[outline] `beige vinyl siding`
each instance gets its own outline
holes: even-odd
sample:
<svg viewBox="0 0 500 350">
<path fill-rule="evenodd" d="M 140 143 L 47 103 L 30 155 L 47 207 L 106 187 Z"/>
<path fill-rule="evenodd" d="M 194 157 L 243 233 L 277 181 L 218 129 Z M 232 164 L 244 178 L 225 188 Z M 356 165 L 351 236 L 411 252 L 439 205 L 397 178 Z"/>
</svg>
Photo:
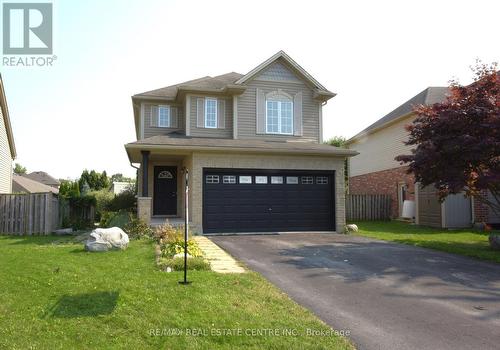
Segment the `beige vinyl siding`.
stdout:
<svg viewBox="0 0 500 350">
<path fill-rule="evenodd" d="M 350 176 L 356 176 L 378 171 L 395 168 L 401 166 L 400 163 L 394 160 L 395 157 L 402 154 L 410 154 L 411 147 L 404 145 L 408 138 L 408 133 L 405 129 L 405 125 L 411 123 L 414 117 L 411 116 L 366 136 L 349 145 L 349 148 L 358 151 L 360 154 L 350 159 Z"/>
<path fill-rule="evenodd" d="M 144 106 L 144 139 L 152 136 L 168 134 L 174 132 L 181 132 L 183 135 L 185 132 L 185 127 L 184 108 L 182 105 L 174 104 L 169 105 L 169 106 L 178 108 L 177 109 L 178 128 L 170 128 L 151 126 L 152 110 L 153 106 L 157 106 L 159 104 L 150 104 L 146 103 Z"/>
<path fill-rule="evenodd" d="M 190 135 L 196 137 L 204 137 L 227 138 L 233 138 L 233 103 L 232 98 L 220 97 L 205 96 L 199 95 L 191 95 L 190 98 L 191 103 L 190 112 Z M 225 113 L 224 128 L 206 128 L 197 126 L 197 100 L 200 98 L 204 99 L 206 97 L 218 98 L 216 99 L 221 101 L 221 99 L 225 101 Z"/>
<path fill-rule="evenodd" d="M 8 139 L 6 127 L 3 114 L 0 108 L 0 193 L 10 193 L 12 190 L 12 159 L 10 147 Z"/>
<path fill-rule="evenodd" d="M 292 72 L 288 69 L 282 59 L 279 60 L 272 64 L 258 75 L 255 79 L 257 80 L 274 81 L 286 81 L 301 82 L 301 80 Z"/>
<path fill-rule="evenodd" d="M 313 99 L 313 92 L 304 82 L 271 81 L 257 80 L 257 78 L 247 84 L 248 88 L 242 95 L 238 97 L 238 138 L 243 139 L 291 140 L 310 141 L 318 143 L 320 138 L 319 135 L 320 124 L 319 119 L 319 103 Z M 256 93 L 257 89 L 262 89 L 266 93 L 280 89 L 290 95 L 295 96 L 297 93 L 302 92 L 302 109 L 303 113 L 302 118 L 303 132 L 303 136 L 264 134 L 257 134 L 256 125 Z"/>
</svg>

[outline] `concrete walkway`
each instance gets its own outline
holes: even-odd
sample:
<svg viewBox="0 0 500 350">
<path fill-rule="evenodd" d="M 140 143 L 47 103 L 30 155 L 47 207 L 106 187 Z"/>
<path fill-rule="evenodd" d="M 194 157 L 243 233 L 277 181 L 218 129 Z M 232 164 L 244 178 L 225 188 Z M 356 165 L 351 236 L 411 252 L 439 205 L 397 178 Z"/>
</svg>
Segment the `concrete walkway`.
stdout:
<svg viewBox="0 0 500 350">
<path fill-rule="evenodd" d="M 206 237 L 202 236 L 194 236 L 194 238 L 197 242 L 204 254 L 206 259 L 210 262 L 212 270 L 219 273 L 244 273 L 245 269 L 238 264 L 231 256 L 210 240 Z"/>
</svg>

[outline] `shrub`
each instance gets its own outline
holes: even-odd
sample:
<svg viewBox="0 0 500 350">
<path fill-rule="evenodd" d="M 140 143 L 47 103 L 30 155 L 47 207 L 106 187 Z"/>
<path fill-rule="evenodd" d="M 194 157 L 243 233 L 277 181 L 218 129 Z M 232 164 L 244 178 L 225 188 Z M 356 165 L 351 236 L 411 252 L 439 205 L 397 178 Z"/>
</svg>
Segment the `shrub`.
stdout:
<svg viewBox="0 0 500 350">
<path fill-rule="evenodd" d="M 100 224 L 99 226 L 105 228 L 114 227 L 118 227 L 124 229 L 126 226 L 131 220 L 131 214 L 124 210 L 120 210 L 122 211 L 114 212 L 104 212 L 101 219 Z"/>
<path fill-rule="evenodd" d="M 69 226 L 75 231 L 83 230 L 87 229 L 92 228 L 94 227 L 94 223 L 91 220 L 83 218 L 75 217 L 76 218 L 71 218 L 69 221 Z"/>
<path fill-rule="evenodd" d="M 125 225 L 124 231 L 128 234 L 130 238 L 134 239 L 149 238 L 153 238 L 153 231 L 149 225 L 141 219 L 136 217 L 132 217 L 129 223 Z"/>
<path fill-rule="evenodd" d="M 155 233 L 155 238 L 160 246 L 162 254 L 162 256 L 172 258 L 175 254 L 184 253 L 184 226 L 174 227 L 167 222 L 167 223 L 156 228 Z M 196 241 L 191 238 L 188 238 L 188 254 L 194 257 L 201 257 L 203 254 Z"/>
<path fill-rule="evenodd" d="M 159 269 L 166 270 L 168 266 L 174 271 L 182 271 L 184 268 L 184 257 L 177 257 L 175 258 L 160 258 L 158 263 Z M 199 271 L 204 270 L 210 270 L 210 263 L 201 257 L 192 257 L 187 259 L 187 268 L 190 270 L 197 270 Z"/>
<path fill-rule="evenodd" d="M 93 191 L 89 192 L 89 195 L 95 197 L 96 201 L 96 220 L 100 220 L 102 215 L 107 209 L 114 198 L 115 197 L 113 192 L 112 192 L 107 189 L 100 189 L 102 190 Z"/>
<path fill-rule="evenodd" d="M 107 210 L 112 211 L 118 211 L 122 210 L 131 211 L 136 211 L 136 195 L 133 189 L 129 188 L 128 189 L 117 195 L 110 201 L 107 207 Z"/>
</svg>

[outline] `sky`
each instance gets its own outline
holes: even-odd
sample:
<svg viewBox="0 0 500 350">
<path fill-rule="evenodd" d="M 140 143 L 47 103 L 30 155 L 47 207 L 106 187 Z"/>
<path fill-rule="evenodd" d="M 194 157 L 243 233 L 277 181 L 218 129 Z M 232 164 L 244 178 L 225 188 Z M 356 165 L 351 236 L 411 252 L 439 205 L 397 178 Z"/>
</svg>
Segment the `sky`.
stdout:
<svg viewBox="0 0 500 350">
<path fill-rule="evenodd" d="M 52 67 L 0 67 L 5 87 L 18 156 L 17 161 L 32 171 L 43 170 L 58 178 L 77 178 L 84 168 L 133 176 L 136 172 L 129 164 L 124 145 L 135 140 L 131 95 L 208 75 L 213 76 L 233 71 L 244 74 L 280 50 L 284 50 L 323 85 L 337 94 L 323 109 L 325 139 L 338 135 L 350 137 L 429 86 L 446 86 L 452 77 L 465 84 L 471 81 L 470 67 L 478 58 L 487 63 L 500 60 L 498 17 L 500 2 L 481 0 L 470 1 L 422 0 L 417 2 L 403 1 L 296 1 L 254 0 L 250 1 L 90 0 L 84 1 L 54 0 L 54 53 L 57 57 Z"/>
</svg>

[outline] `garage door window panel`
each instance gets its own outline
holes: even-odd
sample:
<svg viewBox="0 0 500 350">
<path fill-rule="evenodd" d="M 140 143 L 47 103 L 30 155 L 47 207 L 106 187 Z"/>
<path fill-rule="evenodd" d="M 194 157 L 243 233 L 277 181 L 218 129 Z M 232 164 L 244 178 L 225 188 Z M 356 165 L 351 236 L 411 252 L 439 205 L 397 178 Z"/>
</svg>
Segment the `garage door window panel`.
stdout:
<svg viewBox="0 0 500 350">
<path fill-rule="evenodd" d="M 314 183 L 313 177 L 311 176 L 302 176 L 301 179 L 301 183 L 304 184 L 309 185 Z"/>
<path fill-rule="evenodd" d="M 232 175 L 224 175 L 223 178 L 223 183 L 226 184 L 236 184 L 236 176 Z"/>
<path fill-rule="evenodd" d="M 205 177 L 209 175 L 219 176 L 219 182 L 215 184 L 210 184 L 205 181 L 203 199 L 203 229 L 205 233 L 232 232 L 299 231 L 316 231 L 331 230 L 335 228 L 334 183 L 331 176 L 319 171 L 283 170 L 221 169 L 216 171 L 212 170 L 204 172 Z M 234 176 L 236 181 L 234 185 L 226 184 L 232 181 L 228 176 Z M 326 181 L 320 177 L 327 177 L 327 184 L 321 184 Z"/>
<path fill-rule="evenodd" d="M 252 176 L 239 176 L 239 183 L 242 184 L 252 184 Z"/>
<path fill-rule="evenodd" d="M 219 182 L 219 176 L 217 175 L 207 175 L 206 178 L 206 183 L 209 184 L 218 184 Z"/>
</svg>

